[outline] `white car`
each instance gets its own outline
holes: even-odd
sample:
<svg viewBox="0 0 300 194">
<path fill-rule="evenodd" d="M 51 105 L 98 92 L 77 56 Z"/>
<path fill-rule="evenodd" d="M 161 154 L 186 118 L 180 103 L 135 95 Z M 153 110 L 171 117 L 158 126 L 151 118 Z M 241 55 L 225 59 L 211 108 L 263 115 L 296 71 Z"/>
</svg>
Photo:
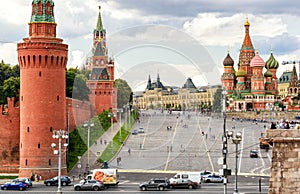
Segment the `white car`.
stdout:
<svg viewBox="0 0 300 194">
<path fill-rule="evenodd" d="M 204 175 L 203 177 L 203 181 L 206 183 L 222 183 L 224 180 L 224 178 L 218 175 L 212 174 L 207 174 L 209 175 Z"/>
<path fill-rule="evenodd" d="M 144 133 L 144 128 L 140 127 L 138 130 L 138 133 Z"/>
</svg>

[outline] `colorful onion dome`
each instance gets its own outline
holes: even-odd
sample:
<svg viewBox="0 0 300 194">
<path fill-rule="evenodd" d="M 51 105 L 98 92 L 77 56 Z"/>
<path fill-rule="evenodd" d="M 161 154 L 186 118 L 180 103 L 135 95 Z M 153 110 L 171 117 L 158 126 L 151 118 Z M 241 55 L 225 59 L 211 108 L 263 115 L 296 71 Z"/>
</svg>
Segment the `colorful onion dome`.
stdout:
<svg viewBox="0 0 300 194">
<path fill-rule="evenodd" d="M 266 61 L 265 68 L 270 69 L 277 69 L 279 67 L 279 63 L 278 62 L 274 57 L 272 52 L 271 50 L 271 54 L 268 60 Z"/>
<path fill-rule="evenodd" d="M 265 62 L 264 61 L 259 55 L 258 51 L 256 51 L 255 55 L 251 61 L 250 64 L 251 67 L 263 67 L 265 66 Z"/>
<path fill-rule="evenodd" d="M 223 65 L 226 66 L 233 66 L 234 65 L 234 61 L 233 60 L 230 56 L 229 51 L 228 53 L 224 60 L 223 61 Z"/>
<path fill-rule="evenodd" d="M 264 73 L 264 77 L 272 77 L 273 75 L 269 70 L 268 68 L 267 71 Z"/>
<path fill-rule="evenodd" d="M 236 72 L 236 76 L 239 77 L 245 77 L 246 76 L 246 72 L 241 68 Z"/>
</svg>

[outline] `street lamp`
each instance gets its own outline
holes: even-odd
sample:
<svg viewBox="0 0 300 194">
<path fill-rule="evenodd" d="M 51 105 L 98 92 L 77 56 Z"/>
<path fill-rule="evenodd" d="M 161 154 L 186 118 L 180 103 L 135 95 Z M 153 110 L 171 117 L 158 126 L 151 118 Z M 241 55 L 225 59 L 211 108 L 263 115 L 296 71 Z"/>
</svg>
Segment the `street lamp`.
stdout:
<svg viewBox="0 0 300 194">
<path fill-rule="evenodd" d="M 112 130 L 111 128 L 112 134 L 114 130 L 113 119 L 115 116 L 116 115 L 112 112 L 109 112 L 108 115 L 109 118 L 111 118 L 111 124 Z M 111 153 L 115 152 L 114 151 L 113 147 L 114 148 L 113 138 L 112 140 L 111 149 Z"/>
<path fill-rule="evenodd" d="M 242 139 L 242 134 L 241 132 L 237 132 L 234 138 L 234 133 L 233 131 L 229 131 L 227 134 L 227 135 L 230 140 L 231 137 L 232 143 L 236 144 L 235 145 L 236 151 L 236 159 L 235 164 L 236 162 L 235 169 L 235 185 L 234 194 L 238 194 L 238 190 L 237 181 L 238 183 L 237 176 L 238 170 L 237 166 L 238 160 L 238 143 L 239 145 Z"/>
<path fill-rule="evenodd" d="M 121 118 L 122 117 L 121 113 L 123 113 L 123 109 L 121 108 L 116 111 L 119 112 L 120 125 L 121 127 L 119 133 L 119 140 L 121 143 L 122 139 L 122 131 L 121 133 L 122 129 L 122 125 Z"/>
<path fill-rule="evenodd" d="M 58 150 L 54 150 L 54 154 L 58 154 L 58 187 L 57 194 L 62 194 L 61 179 L 61 168 L 62 150 L 62 139 L 67 139 L 68 137 L 68 133 L 66 131 L 59 129 L 61 130 L 57 130 L 53 131 L 53 133 L 52 137 L 55 139 L 59 139 L 59 143 Z M 55 148 L 57 144 L 53 143 L 51 145 L 52 148 Z M 64 147 L 66 147 L 69 145 L 66 143 L 65 142 Z"/>
<path fill-rule="evenodd" d="M 88 122 L 84 123 L 83 127 L 84 125 L 84 127 L 88 127 L 87 143 L 87 148 L 88 146 L 87 153 L 87 159 L 88 157 L 86 168 L 86 172 L 89 173 L 89 167 L 90 169 L 89 160 L 89 156 L 90 140 L 90 127 L 93 127 L 94 126 L 94 122 L 93 124 L 90 120 Z"/>
</svg>

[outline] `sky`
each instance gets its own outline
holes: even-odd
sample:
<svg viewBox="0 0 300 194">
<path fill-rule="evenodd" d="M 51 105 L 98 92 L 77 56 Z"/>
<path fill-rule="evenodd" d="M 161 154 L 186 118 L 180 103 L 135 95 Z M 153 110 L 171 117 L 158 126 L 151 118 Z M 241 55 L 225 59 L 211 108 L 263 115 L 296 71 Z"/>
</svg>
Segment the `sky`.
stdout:
<svg viewBox="0 0 300 194">
<path fill-rule="evenodd" d="M 275 58 L 280 64 L 284 61 L 300 60 L 300 14 L 299 10 L 300 2 L 296 0 L 283 1 L 279 0 L 254 0 L 248 1 L 226 0 L 221 1 L 217 0 L 206 1 L 202 0 L 100 0 L 53 0 L 55 4 L 54 12 L 57 25 L 57 38 L 63 38 L 64 42 L 69 45 L 69 54 L 68 67 L 81 67 L 85 62 L 87 57 L 91 55 L 92 41 L 92 34 L 97 22 L 98 12 L 101 4 L 102 21 L 107 33 L 107 45 L 109 56 L 115 60 L 116 70 L 116 78 L 125 79 L 134 90 L 140 90 L 144 89 L 149 76 L 154 80 L 159 76 L 164 85 L 182 87 L 187 78 L 191 77 L 196 86 L 221 84 L 220 77 L 223 72 L 223 60 L 229 52 L 235 63 L 236 69 L 240 49 L 244 38 L 244 23 L 247 17 L 250 24 L 250 34 L 254 48 L 259 50 L 260 55 L 265 61 L 269 58 L 271 48 Z M 0 12 L 0 58 L 6 63 L 13 65 L 17 64 L 17 43 L 22 42 L 22 38 L 28 37 L 28 24 L 31 14 L 31 0 L 12 0 L 8 1 L 1 1 Z M 283 71 L 292 69 L 292 65 L 280 65 L 277 74 L 279 78 Z"/>
</svg>

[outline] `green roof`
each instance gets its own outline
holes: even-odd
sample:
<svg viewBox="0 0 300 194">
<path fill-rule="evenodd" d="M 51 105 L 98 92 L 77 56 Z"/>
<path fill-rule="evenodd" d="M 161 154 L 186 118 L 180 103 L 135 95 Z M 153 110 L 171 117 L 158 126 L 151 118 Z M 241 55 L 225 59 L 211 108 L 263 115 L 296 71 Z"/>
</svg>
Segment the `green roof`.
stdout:
<svg viewBox="0 0 300 194">
<path fill-rule="evenodd" d="M 55 23 L 54 15 L 53 11 L 54 3 L 52 0 L 33 0 L 32 4 L 33 8 L 33 11 L 31 17 L 30 23 L 42 22 L 46 22 Z M 51 5 L 50 6 L 50 11 L 47 12 L 46 7 L 47 4 Z M 41 5 L 41 13 L 40 13 L 39 9 L 39 5 Z"/>
</svg>

